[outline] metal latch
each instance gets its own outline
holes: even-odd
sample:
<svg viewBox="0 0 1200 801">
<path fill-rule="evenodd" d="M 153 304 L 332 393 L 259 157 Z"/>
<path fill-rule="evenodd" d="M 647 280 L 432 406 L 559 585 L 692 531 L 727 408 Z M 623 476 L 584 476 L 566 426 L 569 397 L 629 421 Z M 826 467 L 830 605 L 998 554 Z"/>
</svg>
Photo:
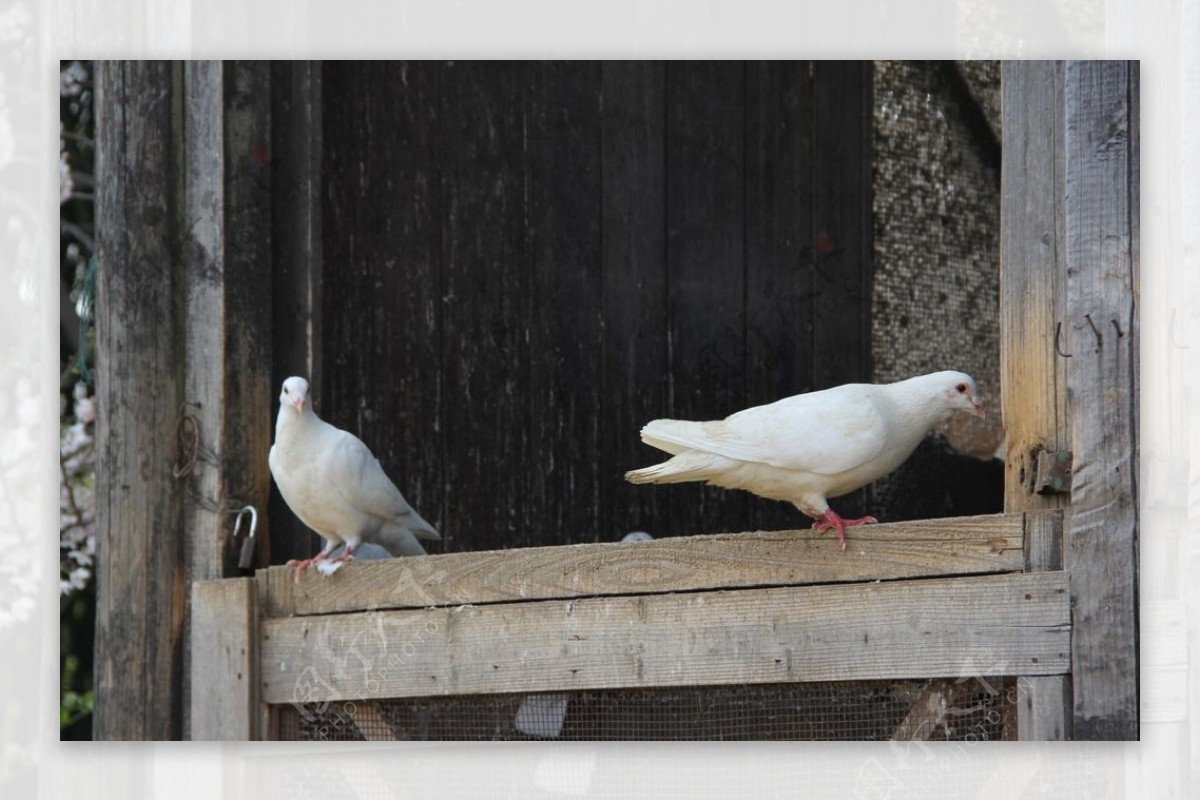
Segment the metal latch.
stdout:
<svg viewBox="0 0 1200 801">
<path fill-rule="evenodd" d="M 1038 452 L 1036 459 L 1036 471 L 1033 491 L 1040 494 L 1070 493 L 1073 458 L 1073 451 L 1043 451 Z"/>
</svg>

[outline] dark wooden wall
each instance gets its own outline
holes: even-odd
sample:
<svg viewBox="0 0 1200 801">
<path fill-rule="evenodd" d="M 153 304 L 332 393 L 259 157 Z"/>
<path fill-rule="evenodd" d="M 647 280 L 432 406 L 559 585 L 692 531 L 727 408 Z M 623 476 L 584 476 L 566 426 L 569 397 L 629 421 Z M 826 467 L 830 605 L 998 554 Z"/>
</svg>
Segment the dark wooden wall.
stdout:
<svg viewBox="0 0 1200 801">
<path fill-rule="evenodd" d="M 639 528 L 658 536 L 808 525 L 792 506 L 698 485 L 638 488 L 623 481 L 624 471 L 656 462 L 663 454 L 639 443 L 638 429 L 654 417 L 719 418 L 750 405 L 869 376 L 871 65 L 863 62 L 326 63 L 322 72 L 321 234 L 323 297 L 318 412 L 366 440 L 414 506 L 442 530 L 445 550 L 470 550 L 615 539 Z M 860 498 L 843 500 L 846 514 L 859 514 Z"/>
</svg>

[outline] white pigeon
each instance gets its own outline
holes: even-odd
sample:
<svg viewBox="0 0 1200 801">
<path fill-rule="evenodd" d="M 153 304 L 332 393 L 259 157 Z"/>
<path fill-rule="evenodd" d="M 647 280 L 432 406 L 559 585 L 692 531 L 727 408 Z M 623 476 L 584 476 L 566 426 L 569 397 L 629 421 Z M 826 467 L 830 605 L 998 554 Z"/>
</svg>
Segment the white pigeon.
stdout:
<svg viewBox="0 0 1200 801">
<path fill-rule="evenodd" d="M 381 546 L 393 555 L 421 555 L 426 552 L 417 539 L 439 540 L 439 533 L 410 506 L 367 447 L 358 437 L 320 420 L 308 401 L 309 385 L 305 378 L 294 376 L 283 381 L 275 440 L 269 455 L 270 470 L 283 497 L 297 517 L 326 540 L 325 546 L 313 559 L 288 561 L 288 565 L 296 568 L 297 581 L 309 565 L 326 562 L 340 563 L 353 558 L 354 549 L 365 541 Z M 339 555 L 329 560 L 329 553 L 344 541 L 345 547 Z"/>
<path fill-rule="evenodd" d="M 884 385 L 850 384 L 795 396 L 741 411 L 719 421 L 699 422 L 665 419 L 653 420 L 640 431 L 643 442 L 674 455 L 664 463 L 626 473 L 626 480 L 636 484 L 702 481 L 721 487 L 747 490 L 765 498 L 789 501 L 814 520 L 815 530 L 836 529 L 841 548 L 845 549 L 845 527 L 878 522 L 872 517 L 845 520 L 830 508 L 827 499 L 847 494 L 882 477 L 903 463 L 927 434 L 957 411 L 985 417 L 973 379 L 963 372 L 943 371 Z"/>
</svg>

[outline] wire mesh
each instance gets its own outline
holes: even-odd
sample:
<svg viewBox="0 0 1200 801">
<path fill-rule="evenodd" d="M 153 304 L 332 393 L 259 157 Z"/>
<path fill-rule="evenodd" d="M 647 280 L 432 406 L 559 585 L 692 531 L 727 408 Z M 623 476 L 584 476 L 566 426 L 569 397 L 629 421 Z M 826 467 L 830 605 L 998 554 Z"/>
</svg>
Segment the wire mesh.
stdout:
<svg viewBox="0 0 1200 801">
<path fill-rule="evenodd" d="M 863 682 L 819 682 L 798 684 L 703 687 L 638 690 L 598 690 L 578 692 L 311 703 L 277 707 L 280 739 L 329 741 L 350 740 L 837 740 L 1015 740 L 1015 680 L 999 678 L 958 680 Z"/>
</svg>

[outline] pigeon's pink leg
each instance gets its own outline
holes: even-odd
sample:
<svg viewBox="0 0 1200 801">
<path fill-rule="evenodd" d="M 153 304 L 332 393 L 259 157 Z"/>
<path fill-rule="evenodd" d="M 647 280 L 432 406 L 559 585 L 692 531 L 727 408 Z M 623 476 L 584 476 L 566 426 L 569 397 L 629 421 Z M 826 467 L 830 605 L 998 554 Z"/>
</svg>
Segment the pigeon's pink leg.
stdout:
<svg viewBox="0 0 1200 801">
<path fill-rule="evenodd" d="M 328 560 L 335 563 L 339 563 L 349 561 L 353 559 L 353 546 L 347 542 L 342 552 L 338 556 Z"/>
<path fill-rule="evenodd" d="M 300 582 L 302 576 L 308 567 L 324 560 L 333 547 L 332 543 L 327 543 L 326 547 L 311 559 L 303 560 L 290 560 L 286 563 L 288 567 L 295 567 L 295 582 Z"/>
<path fill-rule="evenodd" d="M 845 528 L 878 522 L 874 517 L 868 516 L 856 519 L 847 520 L 840 517 L 833 509 L 829 508 L 817 518 L 812 527 L 822 533 L 832 528 L 836 530 L 842 551 L 846 549 Z"/>
</svg>

